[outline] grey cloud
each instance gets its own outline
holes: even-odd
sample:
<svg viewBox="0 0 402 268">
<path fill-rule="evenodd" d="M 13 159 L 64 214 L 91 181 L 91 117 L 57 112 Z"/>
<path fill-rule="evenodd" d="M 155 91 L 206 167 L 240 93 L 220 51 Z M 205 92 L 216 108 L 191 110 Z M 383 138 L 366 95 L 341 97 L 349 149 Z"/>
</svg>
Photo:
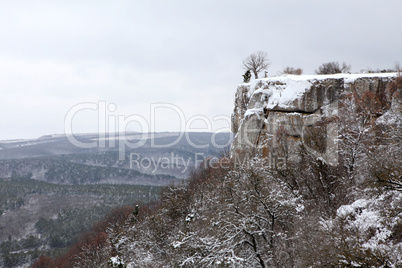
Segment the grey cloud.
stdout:
<svg viewBox="0 0 402 268">
<path fill-rule="evenodd" d="M 126 1 L 3 1 L 0 10 L 0 89 L 4 96 L 3 102 L 22 99 L 20 107 L 7 107 L 10 119 L 0 119 L 0 123 L 9 129 L 3 133 L 15 133 L 21 131 L 21 136 L 26 136 L 13 122 L 11 115 L 29 111 L 32 124 L 31 130 L 38 126 L 31 136 L 64 131 L 60 127 L 66 107 L 78 101 L 113 101 L 122 106 L 142 107 L 156 99 L 164 98 L 169 101 L 188 105 L 192 112 L 230 115 L 235 87 L 241 82 L 241 60 L 256 50 L 267 50 L 272 63 L 269 72 L 271 76 L 286 66 L 301 67 L 305 73 L 312 73 L 324 61 L 345 61 L 352 65 L 352 72 L 368 67 L 379 68 L 390 68 L 395 61 L 402 61 L 399 51 L 402 44 L 400 33 L 402 2 L 393 0 L 377 1 L 294 1 Z M 44 100 L 47 95 L 63 104 L 59 108 L 40 104 L 33 109 L 27 104 L 31 99 Z M 225 89 L 218 94 L 228 97 L 217 99 L 210 95 L 214 88 Z M 55 68 L 39 70 L 50 61 Z M 10 62 L 27 68 L 10 68 Z M 58 109 L 44 118 L 47 109 Z M 201 103 L 200 99 L 208 101 L 208 105 Z M 150 80 L 167 80 L 155 83 Z M 0 135 L 0 139 L 12 137 Z M 204 107 L 212 107 L 206 112 Z"/>
</svg>

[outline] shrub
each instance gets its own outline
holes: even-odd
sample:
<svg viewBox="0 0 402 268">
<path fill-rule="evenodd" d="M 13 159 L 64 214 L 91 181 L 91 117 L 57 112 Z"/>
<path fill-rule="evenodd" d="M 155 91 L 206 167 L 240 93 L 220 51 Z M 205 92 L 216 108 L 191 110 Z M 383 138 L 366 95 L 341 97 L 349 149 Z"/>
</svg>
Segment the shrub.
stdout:
<svg viewBox="0 0 402 268">
<path fill-rule="evenodd" d="M 290 67 L 289 66 L 285 68 L 280 74 L 286 74 L 301 75 L 303 72 L 304 71 L 300 68 L 296 68 Z"/>
<path fill-rule="evenodd" d="M 327 62 L 329 63 L 324 63 L 320 66 L 319 66 L 318 70 L 315 71 L 317 75 L 318 74 L 330 74 L 345 73 L 350 72 L 351 68 L 351 66 L 346 64 L 345 62 L 340 65 L 339 62 Z"/>
<path fill-rule="evenodd" d="M 250 70 L 247 70 L 243 76 L 243 81 L 244 83 L 248 83 L 249 82 L 251 78 L 251 74 Z"/>
</svg>

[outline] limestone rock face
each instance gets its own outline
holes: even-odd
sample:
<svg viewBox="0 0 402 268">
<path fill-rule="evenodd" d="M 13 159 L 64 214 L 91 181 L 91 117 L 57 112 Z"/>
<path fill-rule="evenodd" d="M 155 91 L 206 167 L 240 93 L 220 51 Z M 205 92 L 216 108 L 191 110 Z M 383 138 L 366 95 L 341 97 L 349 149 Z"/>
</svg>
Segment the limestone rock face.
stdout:
<svg viewBox="0 0 402 268">
<path fill-rule="evenodd" d="M 235 106 L 233 114 L 232 112 L 231 122 L 232 120 L 231 128 L 233 133 L 236 134 L 238 130 L 240 123 L 243 118 L 244 115 L 247 110 L 247 105 L 249 102 L 249 98 L 250 84 L 241 84 L 237 89 L 235 97 Z"/>
<path fill-rule="evenodd" d="M 298 160 L 300 145 L 311 153 L 332 164 L 337 164 L 337 125 L 328 119 L 338 114 L 338 100 L 342 95 L 350 93 L 362 94 L 367 90 L 377 93 L 388 94 L 386 89 L 388 84 L 395 79 L 396 73 L 386 74 L 362 74 L 358 75 L 342 74 L 332 75 L 298 76 L 293 75 L 260 79 L 250 83 L 240 85 L 236 91 L 235 106 L 232 116 L 232 130 L 235 135 L 231 150 L 232 159 L 240 159 L 256 156 L 267 158 L 273 165 L 292 159 Z"/>
</svg>

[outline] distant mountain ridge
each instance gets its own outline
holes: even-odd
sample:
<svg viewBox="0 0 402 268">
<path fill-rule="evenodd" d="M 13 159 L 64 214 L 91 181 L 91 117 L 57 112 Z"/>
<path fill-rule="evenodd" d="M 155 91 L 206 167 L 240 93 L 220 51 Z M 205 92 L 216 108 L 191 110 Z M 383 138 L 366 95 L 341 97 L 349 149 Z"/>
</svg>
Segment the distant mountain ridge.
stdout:
<svg viewBox="0 0 402 268">
<path fill-rule="evenodd" d="M 205 145 L 212 150 L 218 150 L 229 146 L 231 142 L 231 133 L 218 133 L 213 137 L 214 133 L 206 132 L 184 132 L 186 133 L 174 132 L 142 133 L 136 132 L 128 132 L 126 133 L 121 133 L 99 134 L 95 133 L 77 134 L 73 138 L 82 143 L 99 142 L 102 137 L 105 137 L 105 146 L 96 148 L 86 149 L 75 146 L 70 140 L 68 135 L 61 134 L 45 135 L 35 139 L 0 140 L 0 159 L 22 158 L 40 156 L 44 156 L 66 154 L 85 153 L 97 151 L 117 151 L 119 148 L 119 138 L 123 138 L 132 143 L 137 142 L 146 136 L 147 142 L 140 148 L 150 148 L 152 139 L 156 145 L 168 145 L 174 141 L 178 141 L 170 147 L 175 148 L 178 146 L 193 147 L 193 144 L 198 145 Z M 227 145 L 220 148 L 213 148 L 211 142 L 214 138 L 217 144 L 222 145 Z"/>
<path fill-rule="evenodd" d="M 205 132 L 180 133 L 176 132 L 151 133 L 131 133 L 105 135 L 91 134 L 81 134 L 73 137 L 80 143 L 87 144 L 96 142 L 99 146 L 92 148 L 81 148 L 73 144 L 67 135 L 47 135 L 36 139 L 9 141 L 0 141 L 0 177 L 6 178 L 11 177 L 29 177 L 37 180 L 46 181 L 58 184 L 82 184 L 105 183 L 153 185 L 166 185 L 180 181 L 186 177 L 189 171 L 206 157 L 216 156 L 221 151 L 229 148 L 231 141 L 231 133 L 220 133 L 216 134 Z M 125 143 L 135 144 L 141 141 L 141 145 L 137 148 L 130 148 L 125 146 L 122 154 L 119 138 L 124 138 Z M 107 139 L 101 141 L 102 137 Z"/>
<path fill-rule="evenodd" d="M 55 257 L 63 253 L 78 238 L 79 234 L 88 231 L 93 224 L 103 219 L 113 207 L 131 206 L 135 203 L 146 203 L 160 198 L 160 193 L 163 186 L 176 185 L 187 177 L 197 163 L 207 157 L 218 155 L 221 150 L 228 150 L 231 140 L 231 133 L 177 133 L 173 132 L 153 133 L 131 133 L 91 134 L 78 134 L 70 141 L 66 135 L 48 135 L 35 139 L 0 141 L 0 267 L 28 267 L 42 254 Z M 99 146 L 92 148 L 81 148 L 73 144 L 74 139 L 86 144 L 96 142 Z M 121 147 L 121 145 L 133 144 L 141 141 L 139 148 Z M 112 137 L 124 138 L 124 144 Z"/>
</svg>

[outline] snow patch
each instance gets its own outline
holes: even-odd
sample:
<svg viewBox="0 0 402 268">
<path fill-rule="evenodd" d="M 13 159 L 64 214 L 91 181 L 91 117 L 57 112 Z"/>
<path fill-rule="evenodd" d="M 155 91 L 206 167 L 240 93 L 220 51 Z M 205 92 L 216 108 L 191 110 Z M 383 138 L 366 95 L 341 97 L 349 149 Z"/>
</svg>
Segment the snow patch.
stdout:
<svg viewBox="0 0 402 268">
<path fill-rule="evenodd" d="M 114 256 L 116 257 L 111 257 L 109 261 L 110 268 L 111 267 L 119 267 L 124 266 L 125 263 L 124 262 L 119 256 Z"/>
<path fill-rule="evenodd" d="M 381 73 L 359 74 L 348 74 L 340 73 L 342 74 L 322 75 L 285 75 L 277 77 L 273 77 L 258 79 L 250 83 L 241 85 L 249 87 L 248 96 L 250 98 L 256 94 L 263 94 L 263 97 L 267 100 L 263 107 L 268 109 L 277 108 L 288 108 L 291 103 L 302 96 L 306 92 L 308 91 L 315 82 L 328 79 L 343 79 L 345 86 L 348 84 L 353 83 L 358 79 L 363 78 L 392 78 L 397 76 L 397 73 Z"/>
<path fill-rule="evenodd" d="M 263 108 L 255 108 L 253 109 L 247 109 L 247 110 L 244 115 L 245 118 L 253 115 L 258 115 L 258 116 L 262 114 L 263 112 Z"/>
</svg>

